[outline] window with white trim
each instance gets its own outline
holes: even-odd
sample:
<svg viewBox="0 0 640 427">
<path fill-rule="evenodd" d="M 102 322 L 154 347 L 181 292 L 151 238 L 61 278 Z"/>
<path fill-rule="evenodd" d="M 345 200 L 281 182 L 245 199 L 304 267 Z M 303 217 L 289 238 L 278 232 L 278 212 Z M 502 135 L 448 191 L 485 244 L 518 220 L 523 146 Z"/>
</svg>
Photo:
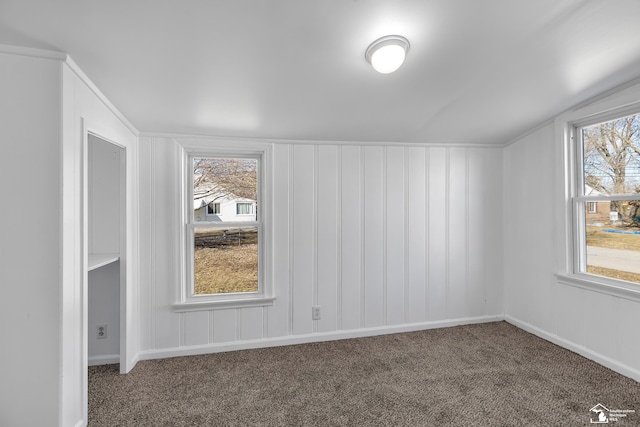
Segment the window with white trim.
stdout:
<svg viewBox="0 0 640 427">
<path fill-rule="evenodd" d="M 212 202 L 208 204 L 207 205 L 207 215 L 218 215 L 221 213 L 220 204 L 221 203 Z"/>
<path fill-rule="evenodd" d="M 242 202 L 238 202 L 237 204 L 236 202 L 236 214 L 239 215 L 252 215 L 254 214 L 253 203 Z"/>
<path fill-rule="evenodd" d="M 266 282 L 264 246 L 269 233 L 265 231 L 263 206 L 264 170 L 266 150 L 230 152 L 213 149 L 185 149 L 183 156 L 184 161 L 183 222 L 184 255 L 182 296 L 180 301 L 173 306 L 176 311 L 202 310 L 219 307 L 235 307 L 269 305 L 274 301 Z M 239 205 L 248 205 L 240 215 L 235 207 Z"/>
<path fill-rule="evenodd" d="M 572 214 L 574 225 L 574 273 L 579 273 L 640 284 L 640 113 L 638 113 L 574 127 L 573 134 L 575 159 L 574 196 L 572 200 Z"/>
</svg>

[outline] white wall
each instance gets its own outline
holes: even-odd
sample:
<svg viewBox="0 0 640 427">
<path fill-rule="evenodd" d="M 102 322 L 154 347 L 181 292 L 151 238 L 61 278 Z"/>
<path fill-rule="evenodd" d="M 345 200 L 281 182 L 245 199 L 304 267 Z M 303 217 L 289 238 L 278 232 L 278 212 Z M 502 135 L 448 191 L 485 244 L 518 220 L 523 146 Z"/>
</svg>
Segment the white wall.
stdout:
<svg viewBox="0 0 640 427">
<path fill-rule="evenodd" d="M 273 273 L 276 301 L 272 307 L 174 313 L 171 307 L 177 301 L 179 288 L 178 217 L 178 144 L 170 138 L 140 138 L 140 204 L 146 207 L 148 221 L 141 222 L 141 349 L 144 358 L 312 340 L 425 328 L 436 325 L 492 319 L 502 314 L 502 154 L 501 148 L 458 148 L 276 143 L 273 149 L 273 199 Z M 321 305 L 322 320 L 312 321 L 311 306 Z"/>
<path fill-rule="evenodd" d="M 0 192 L 2 196 L 0 254 L 0 285 L 3 294 L 0 300 L 0 426 L 56 425 L 59 417 L 60 345 L 60 246 L 59 233 L 61 218 L 60 185 L 60 126 L 61 68 L 59 60 L 0 53 L 0 121 L 2 153 L 0 157 Z"/>
<path fill-rule="evenodd" d="M 508 321 L 640 381 L 640 300 L 632 295 L 616 296 L 597 290 L 560 283 L 555 273 L 566 273 L 566 244 L 564 240 L 567 233 L 565 218 L 563 163 L 563 150 L 558 125 L 551 123 L 509 145 L 504 150 L 504 259 L 505 315 Z M 628 90 L 588 107 L 568 112 L 568 116 L 576 118 L 603 111 L 610 107 L 639 101 L 640 91 L 636 86 L 636 96 L 631 96 Z"/>
<path fill-rule="evenodd" d="M 87 341 L 82 330 L 88 293 L 82 287 L 84 263 L 83 259 L 82 192 L 83 128 L 87 127 L 127 147 L 127 202 L 130 208 L 127 214 L 128 233 L 126 245 L 131 261 L 127 267 L 127 281 L 132 284 L 127 290 L 127 313 L 131 321 L 127 335 L 128 361 L 135 363 L 138 342 L 137 305 L 137 138 L 135 131 L 66 55 L 56 52 L 0 45 L 0 117 L 3 141 L 0 168 L 0 182 L 3 205 L 0 215 L 2 227 L 0 276 L 3 292 L 0 305 L 0 426 L 33 425 L 70 426 L 86 424 L 86 409 L 83 393 L 86 388 L 86 372 L 81 364 Z"/>
<path fill-rule="evenodd" d="M 62 261 L 63 269 L 61 297 L 62 311 L 61 340 L 60 349 L 62 357 L 60 370 L 61 380 L 61 395 L 60 406 L 62 411 L 60 425 L 65 426 L 86 424 L 86 371 L 83 365 L 83 355 L 88 351 L 87 338 L 82 329 L 83 322 L 87 322 L 88 295 L 82 284 L 85 280 L 83 246 L 88 243 L 82 224 L 83 206 L 82 168 L 85 132 L 90 131 L 109 141 L 115 142 L 126 148 L 126 197 L 127 211 L 126 215 L 127 231 L 126 245 L 127 260 L 120 260 L 125 263 L 127 288 L 120 303 L 128 319 L 126 323 L 126 351 L 124 369 L 129 370 L 137 360 L 138 336 L 137 309 L 138 205 L 137 182 L 137 137 L 132 127 L 90 82 L 69 58 L 61 63 L 62 71 L 62 205 L 63 217 L 61 237 L 62 241 Z"/>
</svg>

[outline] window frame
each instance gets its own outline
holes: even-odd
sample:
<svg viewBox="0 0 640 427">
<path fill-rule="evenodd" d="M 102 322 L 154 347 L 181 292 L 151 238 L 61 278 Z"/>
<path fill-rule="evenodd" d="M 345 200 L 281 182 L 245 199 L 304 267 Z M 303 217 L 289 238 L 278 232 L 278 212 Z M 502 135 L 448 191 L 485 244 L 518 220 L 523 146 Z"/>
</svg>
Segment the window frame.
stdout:
<svg viewBox="0 0 640 427">
<path fill-rule="evenodd" d="M 258 216 L 259 214 L 256 210 L 254 203 L 248 202 L 236 202 L 236 216 L 251 216 L 255 215 Z M 239 213 L 239 206 L 241 205 L 245 205 L 249 206 L 250 213 Z"/>
<path fill-rule="evenodd" d="M 612 120 L 630 115 L 631 114 L 626 114 L 603 120 L 594 119 L 589 122 L 573 126 L 572 133 L 572 139 L 574 147 L 575 176 L 573 176 L 574 191 L 573 202 L 573 214 L 574 242 L 578 244 L 574 248 L 574 257 L 573 270 L 574 274 L 578 273 L 596 277 L 599 279 L 603 276 L 595 275 L 587 272 L 586 241 L 586 216 L 588 203 L 608 202 L 638 200 L 640 197 L 637 193 L 633 193 L 606 195 L 585 195 L 584 150 L 582 131 L 585 128 Z M 635 283 L 615 279 L 611 279 L 624 283 Z M 634 114 L 640 114 L 639 110 Z M 640 283 L 637 285 L 640 290 Z"/>
<path fill-rule="evenodd" d="M 265 249 L 272 246 L 271 227 L 271 205 L 270 201 L 271 187 L 271 147 L 266 144 L 240 148 L 224 144 L 201 141 L 189 144 L 178 143 L 178 156 L 180 163 L 180 212 L 179 216 L 180 260 L 179 300 L 172 306 L 175 312 L 201 311 L 205 310 L 250 307 L 268 306 L 273 304 L 274 300 L 271 272 L 272 252 Z M 233 228 L 237 227 L 258 226 L 258 291 L 222 294 L 203 294 L 199 295 L 194 293 L 194 229 L 199 228 L 216 228 L 221 226 Z M 193 159 L 198 157 L 219 158 L 239 158 L 256 159 L 258 163 L 258 177 L 257 199 L 254 209 L 255 221 L 226 221 L 222 223 L 211 221 L 195 221 L 193 209 Z"/>
<path fill-rule="evenodd" d="M 221 215 L 221 203 L 219 202 L 212 202 L 206 205 L 206 216 L 217 216 Z M 212 204 L 213 206 L 213 211 L 215 212 L 209 213 L 209 208 Z M 216 210 L 216 205 L 217 207 L 217 213 Z"/>
<path fill-rule="evenodd" d="M 565 208 L 561 227 L 564 231 L 558 234 L 560 251 L 559 256 L 559 272 L 555 275 L 560 284 L 572 286 L 632 300 L 640 301 L 640 284 L 592 274 L 586 272 L 586 203 L 591 202 L 626 200 L 638 200 L 638 194 L 603 195 L 589 196 L 584 195 L 584 172 L 582 144 L 580 132 L 582 128 L 639 113 L 640 109 L 640 84 L 629 93 L 611 95 L 579 109 L 573 110 L 560 116 L 555 120 L 556 132 L 561 143 L 558 146 L 558 153 L 563 160 L 557 176 L 564 180 L 565 185 L 560 197 Z"/>
</svg>

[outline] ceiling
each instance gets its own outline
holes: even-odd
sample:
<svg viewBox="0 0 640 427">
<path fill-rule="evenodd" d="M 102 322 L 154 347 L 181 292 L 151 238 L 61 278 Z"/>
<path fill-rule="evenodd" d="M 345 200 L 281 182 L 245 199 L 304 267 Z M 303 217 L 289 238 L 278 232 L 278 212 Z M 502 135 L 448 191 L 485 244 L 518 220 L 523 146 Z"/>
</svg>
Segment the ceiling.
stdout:
<svg viewBox="0 0 640 427">
<path fill-rule="evenodd" d="M 640 76 L 640 1 L 636 0 L 350 0 L 0 0 L 0 43 L 66 52 L 140 132 L 173 133 L 293 140 L 498 144 L 505 143 L 576 104 Z M 389 33 L 406 36 L 412 45 L 403 66 L 395 74 L 377 74 L 364 59 L 365 48 L 374 40 Z"/>
</svg>

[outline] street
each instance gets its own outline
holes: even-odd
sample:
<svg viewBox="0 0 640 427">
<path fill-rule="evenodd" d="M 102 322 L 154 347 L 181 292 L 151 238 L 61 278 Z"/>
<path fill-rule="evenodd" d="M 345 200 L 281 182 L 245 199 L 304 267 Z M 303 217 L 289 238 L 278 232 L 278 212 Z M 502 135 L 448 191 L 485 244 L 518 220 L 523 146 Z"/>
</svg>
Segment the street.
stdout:
<svg viewBox="0 0 640 427">
<path fill-rule="evenodd" d="M 595 266 L 640 274 L 640 252 L 636 251 L 630 251 L 597 247 L 591 246 L 587 246 L 587 265 Z"/>
</svg>

